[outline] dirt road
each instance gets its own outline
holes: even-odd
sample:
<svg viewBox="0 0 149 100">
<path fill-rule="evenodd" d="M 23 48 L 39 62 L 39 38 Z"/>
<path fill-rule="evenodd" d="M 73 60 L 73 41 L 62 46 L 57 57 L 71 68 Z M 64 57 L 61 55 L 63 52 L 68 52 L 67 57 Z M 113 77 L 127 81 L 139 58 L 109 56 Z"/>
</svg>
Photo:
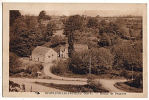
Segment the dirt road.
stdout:
<svg viewBox="0 0 149 100">
<path fill-rule="evenodd" d="M 49 83 L 60 84 L 65 84 L 69 85 L 67 84 L 76 85 L 84 85 L 87 83 L 85 82 L 71 81 L 58 80 L 48 79 L 36 79 L 22 78 L 9 78 L 9 80 L 19 84 L 22 85 L 20 84 L 24 84 L 26 88 L 26 92 L 27 92 L 31 91 L 31 87 L 32 89 L 32 91 L 45 92 L 49 92 L 52 91 L 56 92 L 59 91 L 63 91 L 61 90 L 60 90 L 53 88 L 40 85 L 36 84 L 35 82 Z"/>
<path fill-rule="evenodd" d="M 31 91 L 31 87 L 32 89 L 32 91 L 46 92 L 55 91 L 53 92 L 61 91 L 63 90 L 60 90 L 53 88 L 40 85 L 39 85 L 34 82 L 50 83 L 59 84 L 63 84 L 70 85 L 68 84 L 75 85 L 83 85 L 87 84 L 87 78 L 73 78 L 63 77 L 55 75 L 52 73 L 51 72 L 50 68 L 51 68 L 53 64 L 51 63 L 45 63 L 43 65 L 44 67 L 44 71 L 45 75 L 50 77 L 53 79 L 37 79 L 21 78 L 9 78 L 9 80 L 19 84 L 22 85 L 20 84 L 25 84 L 26 88 L 27 93 L 28 92 Z M 94 79 L 98 82 L 100 82 L 100 83 L 103 87 L 111 92 L 126 92 L 124 91 L 119 89 L 114 86 L 114 84 L 118 82 L 123 82 L 127 80 L 113 79 Z"/>
<path fill-rule="evenodd" d="M 9 78 L 9 80 L 14 82 L 20 85 L 24 84 L 25 86 L 25 92 L 32 92 L 30 91 L 35 92 L 35 91 L 42 92 L 52 92 L 50 91 L 59 92 L 63 90 L 60 90 L 53 88 L 40 85 L 39 85 L 35 83 L 33 83 L 37 81 L 34 79 L 29 79 L 25 78 L 27 79 L 21 78 Z M 39 82 L 38 80 L 37 82 Z"/>
<path fill-rule="evenodd" d="M 58 76 L 53 74 L 50 69 L 51 68 L 53 64 L 51 63 L 45 63 L 44 65 L 43 63 L 44 68 L 44 72 L 46 76 L 50 76 L 51 78 L 61 80 L 74 81 L 82 81 L 86 82 L 87 85 L 87 79 L 85 78 L 71 78 Z"/>
<path fill-rule="evenodd" d="M 123 79 L 124 80 L 118 79 L 99 79 L 101 80 L 96 80 L 99 81 L 102 85 L 103 87 L 111 92 L 126 92 L 124 91 L 119 89 L 114 86 L 115 83 L 120 82 L 125 82 L 127 80 Z"/>
<path fill-rule="evenodd" d="M 127 81 L 125 79 L 121 80 L 122 79 L 95 79 L 99 82 L 100 82 L 101 85 L 105 88 L 111 92 L 126 92 L 124 91 L 119 89 L 114 86 L 114 84 L 118 82 L 122 82 Z M 52 64 L 50 63 L 46 63 L 48 64 L 43 64 L 44 68 L 44 73 L 48 76 L 52 77 L 54 79 L 63 80 L 67 80 L 69 82 L 73 81 L 76 82 L 78 81 L 80 83 L 82 81 L 86 82 L 83 84 L 87 84 L 87 79 L 83 78 L 85 79 L 81 78 L 72 78 L 62 77 L 55 75 L 52 73 L 51 73 L 50 69 L 52 66 Z"/>
</svg>

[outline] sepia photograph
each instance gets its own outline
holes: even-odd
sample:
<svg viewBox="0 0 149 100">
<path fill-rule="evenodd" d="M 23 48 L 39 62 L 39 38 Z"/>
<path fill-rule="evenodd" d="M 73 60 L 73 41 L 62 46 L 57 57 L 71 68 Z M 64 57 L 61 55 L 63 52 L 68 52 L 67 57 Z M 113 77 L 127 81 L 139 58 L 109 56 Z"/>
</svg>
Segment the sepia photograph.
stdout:
<svg viewBox="0 0 149 100">
<path fill-rule="evenodd" d="M 50 97 L 50 95 L 59 95 L 68 96 L 74 95 L 77 97 L 76 92 L 80 96 L 86 94 L 92 96 L 92 93 L 98 95 L 94 97 L 111 96 L 133 97 L 136 96 L 147 97 L 147 68 L 146 53 L 147 55 L 146 47 L 147 43 L 146 22 L 146 4 L 62 4 L 18 3 L 3 3 L 3 74 L 3 91 L 5 96 L 10 96 L 9 94 L 20 97 L 27 93 L 33 94 L 33 95 L 42 97 L 42 94 Z"/>
</svg>

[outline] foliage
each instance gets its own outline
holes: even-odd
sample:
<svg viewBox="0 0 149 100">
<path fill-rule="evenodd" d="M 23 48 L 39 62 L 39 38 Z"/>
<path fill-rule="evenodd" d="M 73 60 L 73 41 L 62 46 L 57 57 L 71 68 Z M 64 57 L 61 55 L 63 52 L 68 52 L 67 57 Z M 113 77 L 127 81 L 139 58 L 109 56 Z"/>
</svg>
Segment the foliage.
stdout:
<svg viewBox="0 0 149 100">
<path fill-rule="evenodd" d="M 29 74 L 30 74 L 34 77 L 37 77 L 37 72 L 42 70 L 43 68 L 44 67 L 40 64 L 33 64 L 35 65 L 28 66 L 26 70 L 24 71 Z"/>
<path fill-rule="evenodd" d="M 67 72 L 68 72 L 68 66 L 69 60 L 64 60 L 66 61 L 60 60 L 58 63 L 51 68 L 52 73 L 57 74 L 63 74 Z"/>
<path fill-rule="evenodd" d="M 40 12 L 38 18 L 38 20 L 42 19 L 49 20 L 52 18 L 46 14 L 46 10 L 45 12 L 44 10 Z"/>
<path fill-rule="evenodd" d="M 17 68 L 20 67 L 20 61 L 18 60 L 18 56 L 15 54 L 11 52 L 9 54 L 9 71 L 11 72 Z"/>
<path fill-rule="evenodd" d="M 70 34 L 67 32 L 72 32 L 76 30 L 78 30 L 82 28 L 83 20 L 82 22 L 82 17 L 79 15 L 72 15 L 74 16 L 70 16 L 67 20 L 65 24 L 65 28 L 64 31 L 66 35 Z"/>
<path fill-rule="evenodd" d="M 98 41 L 98 45 L 102 47 L 106 46 L 110 46 L 111 44 L 111 40 L 109 36 L 110 35 L 105 34 L 107 33 L 102 33 L 100 40 Z"/>
<path fill-rule="evenodd" d="M 89 28 L 98 28 L 98 26 L 99 24 L 97 19 L 93 17 L 94 18 L 90 18 L 88 21 L 87 26 Z"/>
<path fill-rule="evenodd" d="M 14 81 L 9 81 L 9 92 L 20 92 L 21 90 L 21 86 L 19 84 L 12 82 Z"/>
<path fill-rule="evenodd" d="M 33 17 L 27 18 L 29 17 L 21 17 L 19 18 L 15 21 L 13 26 L 11 27 L 10 28 L 10 50 L 11 52 L 15 52 L 18 56 L 27 56 L 31 54 L 31 50 L 33 49 L 33 45 L 37 45 L 35 44 L 42 39 L 42 34 L 38 32 L 41 32 L 37 30 L 40 30 L 35 27 L 35 22 Z M 28 23 L 29 18 L 30 20 Z M 31 26 L 33 27 L 30 27 Z"/>
<path fill-rule="evenodd" d="M 10 27 L 10 52 L 14 52 L 15 53 L 19 56 L 29 56 L 34 47 L 42 45 L 47 41 L 49 41 L 52 35 L 53 35 L 53 31 L 54 25 L 51 23 L 48 24 L 47 27 L 43 25 L 41 25 L 38 21 L 36 16 L 31 16 L 25 15 L 27 16 L 22 16 L 18 18 L 15 20 L 13 25 L 11 26 Z"/>
<path fill-rule="evenodd" d="M 49 46 L 53 48 L 59 45 L 67 44 L 65 43 L 67 42 L 65 38 L 60 36 L 54 35 L 56 36 L 51 37 L 50 43 L 51 41 L 51 46 Z"/>
<path fill-rule="evenodd" d="M 124 41 L 123 42 L 119 44 L 114 46 L 112 50 L 113 54 L 114 52 L 115 57 L 114 62 L 114 66 L 118 66 L 122 68 L 124 68 L 129 70 L 133 69 L 131 68 L 134 67 L 134 70 L 140 70 L 141 72 L 142 68 L 142 62 L 143 64 L 142 59 L 142 52 L 140 52 L 141 50 L 139 51 L 139 53 L 137 49 L 141 48 L 138 46 L 139 48 L 135 47 L 135 44 L 130 41 L 126 41 L 126 40 Z"/>
<path fill-rule="evenodd" d="M 14 22 L 17 18 L 21 16 L 21 12 L 20 14 L 19 10 L 10 10 L 9 13 L 10 17 L 9 18 L 10 26 L 12 26 Z"/>
<path fill-rule="evenodd" d="M 54 30 L 56 26 L 54 23 L 48 23 L 46 29 L 46 31 L 44 35 L 44 40 L 46 41 L 50 41 L 51 37 L 53 34 L 53 32 L 56 30 Z"/>
<path fill-rule="evenodd" d="M 82 21 L 82 17 L 79 15 L 72 15 L 74 16 L 70 16 L 67 21 L 66 21 L 64 30 L 64 34 L 68 36 L 68 42 L 69 46 L 68 49 L 69 57 L 72 57 L 72 55 L 74 48 L 74 31 L 76 30 L 80 30 L 82 26 L 83 22 Z"/>
<path fill-rule="evenodd" d="M 91 51 L 86 51 L 79 53 L 74 53 L 69 66 L 70 70 L 75 73 L 80 74 L 86 74 L 88 73 L 90 62 L 91 64 L 92 70 L 93 75 L 94 74 L 99 74 L 104 73 L 104 70 L 111 68 L 113 63 L 113 56 L 108 49 L 102 48 L 95 48 L 93 49 L 89 50 Z M 90 61 L 91 58 L 91 62 Z"/>
</svg>

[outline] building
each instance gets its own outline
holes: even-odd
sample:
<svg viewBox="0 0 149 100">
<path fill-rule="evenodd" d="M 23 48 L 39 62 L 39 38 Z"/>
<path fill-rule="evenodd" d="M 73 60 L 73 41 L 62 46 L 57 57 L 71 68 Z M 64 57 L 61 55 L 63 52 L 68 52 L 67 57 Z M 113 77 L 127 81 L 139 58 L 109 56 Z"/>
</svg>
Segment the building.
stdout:
<svg viewBox="0 0 149 100">
<path fill-rule="evenodd" d="M 58 55 L 56 51 L 55 51 L 51 48 L 44 47 L 40 46 L 37 46 L 32 52 L 31 59 L 34 61 L 42 62 L 46 63 L 51 62 L 57 60 Z"/>
<path fill-rule="evenodd" d="M 67 59 L 68 57 L 68 45 L 63 45 L 61 46 L 60 47 L 59 52 L 59 56 L 60 58 L 64 58 Z"/>
</svg>

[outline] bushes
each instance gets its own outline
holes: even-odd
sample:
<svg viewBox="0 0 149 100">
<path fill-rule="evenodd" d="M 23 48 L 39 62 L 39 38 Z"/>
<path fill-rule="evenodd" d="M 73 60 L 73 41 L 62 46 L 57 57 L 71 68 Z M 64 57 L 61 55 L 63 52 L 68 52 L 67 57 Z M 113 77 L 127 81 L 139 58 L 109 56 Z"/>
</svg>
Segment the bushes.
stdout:
<svg viewBox="0 0 149 100">
<path fill-rule="evenodd" d="M 35 64 L 26 66 L 26 69 L 25 66 L 24 67 L 21 63 L 19 66 L 21 66 L 16 68 L 12 68 L 8 71 L 10 72 L 10 76 L 16 76 L 17 78 L 17 76 L 21 77 L 19 76 L 24 77 L 37 77 L 37 72 L 41 72 L 43 68 L 44 67 L 40 64 Z"/>
<path fill-rule="evenodd" d="M 63 74 L 67 72 L 68 70 L 68 66 L 69 60 L 64 60 L 66 61 L 63 60 L 61 60 L 51 68 L 52 73 L 57 74 Z"/>
<path fill-rule="evenodd" d="M 109 36 L 105 33 L 102 33 L 102 35 L 100 41 L 98 42 L 99 46 L 103 47 L 106 46 L 110 46 L 111 45 L 111 41 Z"/>
<path fill-rule="evenodd" d="M 12 82 L 14 81 L 9 81 L 9 92 L 20 92 L 21 90 L 21 86 L 19 84 Z"/>
<path fill-rule="evenodd" d="M 32 75 L 30 76 L 37 77 L 37 72 L 42 70 L 43 68 L 44 67 L 40 64 L 36 64 L 34 65 L 28 66 L 26 70 L 24 71 L 27 73 Z"/>
<path fill-rule="evenodd" d="M 9 54 L 9 71 L 10 73 L 15 71 L 16 69 L 20 67 L 21 62 L 18 60 L 18 56 L 15 54 L 11 52 Z"/>
</svg>

